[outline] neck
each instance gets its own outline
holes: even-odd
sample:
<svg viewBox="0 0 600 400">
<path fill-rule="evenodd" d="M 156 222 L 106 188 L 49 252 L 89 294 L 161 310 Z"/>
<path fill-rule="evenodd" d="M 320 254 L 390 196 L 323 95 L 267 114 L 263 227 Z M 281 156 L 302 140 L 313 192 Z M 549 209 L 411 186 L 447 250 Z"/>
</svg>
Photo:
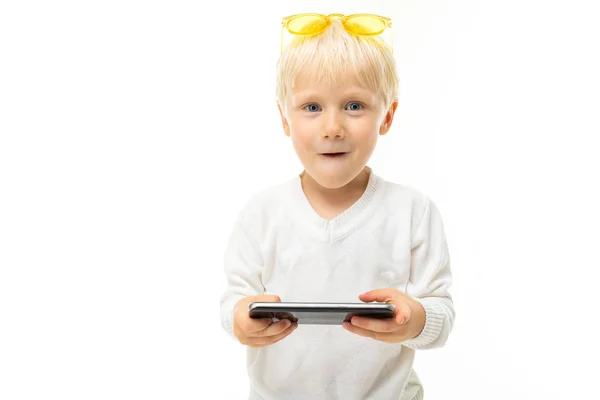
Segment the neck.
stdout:
<svg viewBox="0 0 600 400">
<path fill-rule="evenodd" d="M 306 195 L 309 200 L 315 200 L 325 205 L 334 206 L 345 206 L 354 202 L 360 198 L 366 189 L 371 171 L 370 167 L 365 167 L 354 179 L 343 187 L 331 189 L 323 187 L 304 171 L 302 172 L 301 177 L 302 187 Z"/>
</svg>

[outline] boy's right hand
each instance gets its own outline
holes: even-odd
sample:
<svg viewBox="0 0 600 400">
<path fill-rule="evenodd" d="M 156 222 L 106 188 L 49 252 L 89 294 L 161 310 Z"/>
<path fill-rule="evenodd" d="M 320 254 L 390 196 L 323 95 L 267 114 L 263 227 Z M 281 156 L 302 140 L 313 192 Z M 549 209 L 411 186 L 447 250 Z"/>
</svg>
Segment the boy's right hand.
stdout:
<svg viewBox="0 0 600 400">
<path fill-rule="evenodd" d="M 270 319 L 254 319 L 249 316 L 248 305 L 253 302 L 281 302 L 280 298 L 275 295 L 259 295 L 243 298 L 237 303 L 234 309 L 234 334 L 242 344 L 255 348 L 264 347 L 275 343 L 285 338 L 296 329 L 298 323 L 292 323 L 286 319 L 274 322 Z"/>
</svg>

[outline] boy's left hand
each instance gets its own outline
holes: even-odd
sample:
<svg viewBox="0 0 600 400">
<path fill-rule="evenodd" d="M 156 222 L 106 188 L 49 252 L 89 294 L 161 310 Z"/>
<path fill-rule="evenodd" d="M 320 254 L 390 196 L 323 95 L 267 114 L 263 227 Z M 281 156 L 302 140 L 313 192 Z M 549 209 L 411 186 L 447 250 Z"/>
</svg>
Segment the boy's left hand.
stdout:
<svg viewBox="0 0 600 400">
<path fill-rule="evenodd" d="M 386 288 L 369 291 L 360 295 L 359 299 L 364 302 L 386 302 L 395 305 L 395 313 L 393 319 L 380 319 L 364 317 L 353 317 L 350 323 L 344 322 L 343 327 L 352 333 L 388 343 L 399 343 L 417 337 L 422 331 L 425 325 L 425 311 L 422 305 L 417 300 L 398 290 L 393 288 Z"/>
</svg>

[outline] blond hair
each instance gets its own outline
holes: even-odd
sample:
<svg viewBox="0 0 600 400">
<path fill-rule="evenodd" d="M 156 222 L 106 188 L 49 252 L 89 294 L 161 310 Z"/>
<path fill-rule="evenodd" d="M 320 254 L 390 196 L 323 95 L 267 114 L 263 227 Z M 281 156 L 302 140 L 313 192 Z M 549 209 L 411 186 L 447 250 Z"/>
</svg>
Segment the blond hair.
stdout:
<svg viewBox="0 0 600 400">
<path fill-rule="evenodd" d="M 279 58 L 277 65 L 276 99 L 284 110 L 286 95 L 292 90 L 297 79 L 317 79 L 336 85 L 346 72 L 353 72 L 362 86 L 372 89 L 380 93 L 383 99 L 386 111 L 398 97 L 399 83 L 395 60 L 388 45 L 379 36 L 365 37 L 349 34 L 337 19 L 333 19 L 331 25 L 321 34 L 308 37 L 296 36 L 286 48 Z"/>
</svg>

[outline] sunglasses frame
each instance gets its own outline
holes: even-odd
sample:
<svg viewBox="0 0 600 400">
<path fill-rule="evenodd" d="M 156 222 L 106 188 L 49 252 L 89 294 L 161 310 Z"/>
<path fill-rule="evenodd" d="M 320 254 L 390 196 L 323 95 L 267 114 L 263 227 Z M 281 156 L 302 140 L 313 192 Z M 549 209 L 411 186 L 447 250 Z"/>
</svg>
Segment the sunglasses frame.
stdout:
<svg viewBox="0 0 600 400">
<path fill-rule="evenodd" d="M 281 52 L 283 52 L 284 29 L 287 29 L 290 34 L 309 37 L 318 35 L 322 33 L 330 26 L 332 18 L 339 18 L 345 30 L 349 33 L 356 36 L 376 36 L 381 34 L 388 28 L 390 28 L 390 47 L 393 53 L 392 19 L 391 18 L 373 14 L 367 14 L 365 13 L 346 15 L 336 13 L 327 15 L 316 13 L 303 13 L 289 16 L 282 18 L 281 39 Z M 315 33 L 305 34 L 298 33 L 290 30 L 289 25 L 292 20 L 299 17 L 308 17 L 312 16 L 324 19 L 326 22 L 324 29 Z M 378 19 L 384 24 L 384 28 L 379 32 L 369 34 L 355 33 L 345 25 L 348 20 L 357 17 L 369 17 Z"/>
</svg>

